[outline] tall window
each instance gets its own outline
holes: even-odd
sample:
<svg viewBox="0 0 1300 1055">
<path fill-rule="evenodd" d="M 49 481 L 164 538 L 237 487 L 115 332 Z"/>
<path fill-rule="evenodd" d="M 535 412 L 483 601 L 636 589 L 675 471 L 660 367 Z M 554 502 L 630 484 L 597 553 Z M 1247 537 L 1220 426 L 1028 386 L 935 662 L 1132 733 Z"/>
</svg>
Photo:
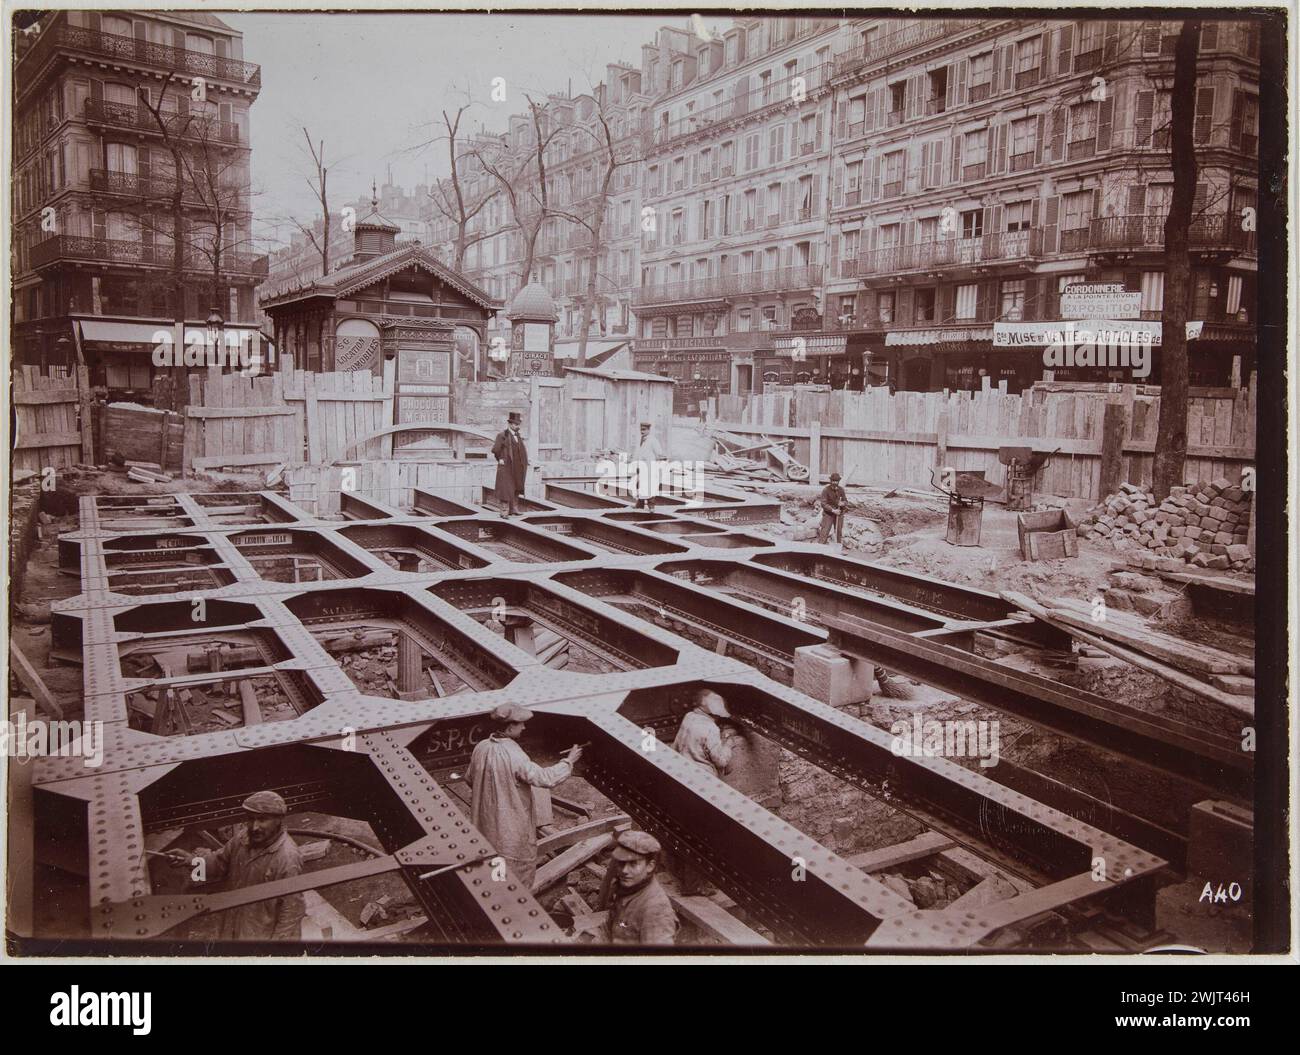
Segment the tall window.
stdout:
<svg viewBox="0 0 1300 1055">
<path fill-rule="evenodd" d="M 784 124 L 778 124 L 770 129 L 769 136 L 769 164 L 780 163 L 784 157 Z"/>
<path fill-rule="evenodd" d="M 1018 74 L 1039 69 L 1041 62 L 1041 37 L 1036 35 L 1029 39 L 1017 43 L 1016 48 L 1016 69 Z"/>
<path fill-rule="evenodd" d="M 989 51 L 972 57 L 970 67 L 970 82 L 972 90 L 978 86 L 985 85 L 990 85 L 992 77 L 994 53 Z"/>
<path fill-rule="evenodd" d="M 753 133 L 746 138 L 746 170 L 751 171 L 759 167 L 759 159 L 760 137 L 760 133 Z"/>
<path fill-rule="evenodd" d="M 1014 171 L 1031 165 L 1036 149 L 1037 118 L 1032 117 L 1013 122 L 1011 126 L 1011 162 Z"/>
<path fill-rule="evenodd" d="M 972 283 L 957 286 L 955 304 L 955 318 L 961 320 L 971 320 L 976 318 L 977 310 L 977 285 Z"/>
<path fill-rule="evenodd" d="M 982 237 L 984 232 L 983 223 L 983 209 L 966 210 L 961 213 L 962 238 L 973 238 Z"/>
<path fill-rule="evenodd" d="M 1022 278 L 1015 280 L 1006 280 L 1001 283 L 1001 318 L 1010 321 L 1015 321 L 1023 319 L 1026 283 Z"/>
<path fill-rule="evenodd" d="M 1028 200 L 1008 204 L 1005 209 L 1006 232 L 1013 232 L 1026 231 L 1030 228 L 1032 212 L 1032 203 Z"/>
<path fill-rule="evenodd" d="M 1098 102 L 1094 101 L 1088 101 L 1071 107 L 1070 116 L 1071 129 L 1070 138 L 1070 143 L 1095 139 L 1097 132 Z"/>
</svg>

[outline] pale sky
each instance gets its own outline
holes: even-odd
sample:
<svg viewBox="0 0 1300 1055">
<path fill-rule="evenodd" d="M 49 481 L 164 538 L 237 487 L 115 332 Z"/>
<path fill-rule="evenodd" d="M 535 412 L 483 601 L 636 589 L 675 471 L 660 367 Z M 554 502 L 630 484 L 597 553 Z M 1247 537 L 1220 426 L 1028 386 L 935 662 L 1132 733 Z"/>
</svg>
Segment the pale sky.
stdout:
<svg viewBox="0 0 1300 1055">
<path fill-rule="evenodd" d="M 476 104 L 467 116 L 491 131 L 504 131 L 509 115 L 525 109 L 524 92 L 564 91 L 570 82 L 576 94 L 603 78 L 605 63 L 620 60 L 640 68 L 640 45 L 652 41 L 660 25 L 686 25 L 682 15 L 633 17 L 586 14 L 529 15 L 221 13 L 221 18 L 243 33 L 245 58 L 262 66 L 262 89 L 250 116 L 253 175 L 257 238 L 275 234 L 268 220 L 292 212 L 308 220 L 316 214 L 304 176 L 312 171 L 301 129 L 305 125 L 317 140 L 324 138 L 331 202 L 338 207 L 369 190 L 372 177 L 382 185 L 390 163 L 394 182 L 410 190 L 425 178 L 446 175 L 445 145 L 437 144 L 417 157 L 403 151 L 431 137 L 429 123 L 457 99 L 452 87 L 470 87 Z M 489 100 L 493 77 L 506 78 L 507 102 Z M 706 16 L 709 28 L 727 28 L 731 20 Z"/>
</svg>

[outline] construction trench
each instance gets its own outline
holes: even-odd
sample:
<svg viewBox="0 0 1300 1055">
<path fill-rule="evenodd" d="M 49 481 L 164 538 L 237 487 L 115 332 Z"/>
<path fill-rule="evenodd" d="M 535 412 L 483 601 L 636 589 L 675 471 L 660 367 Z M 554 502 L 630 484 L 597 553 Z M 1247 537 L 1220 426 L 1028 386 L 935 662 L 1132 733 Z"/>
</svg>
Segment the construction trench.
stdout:
<svg viewBox="0 0 1300 1055">
<path fill-rule="evenodd" d="M 79 582 L 77 595 L 51 604 L 49 661 L 81 667 L 84 711 L 63 716 L 103 724 L 104 763 L 90 771 L 79 757 L 40 757 L 20 769 L 10 792 L 11 918 L 31 919 L 30 948 L 83 939 L 96 949 L 197 948 L 221 911 L 294 892 L 314 891 L 326 925 L 304 948 L 393 942 L 400 951 L 560 946 L 602 872 L 597 856 L 627 824 L 655 835 L 675 878 L 687 867 L 715 890 L 691 893 L 670 880 L 684 944 L 891 951 L 1143 951 L 1178 940 L 1156 920 L 1159 891 L 1186 873 L 1196 803 L 1251 805 L 1252 758 L 1229 733 L 1125 704 L 1002 661 L 1001 651 L 1071 649 L 1069 634 L 1024 614 L 997 594 L 774 536 L 782 505 L 774 497 L 710 485 L 699 499 L 663 501 L 653 513 L 597 490 L 595 477 L 550 478 L 518 519 L 417 488 L 410 509 L 345 492 L 337 518 L 321 519 L 274 491 L 81 496 L 77 529 L 57 537 L 58 570 Z M 555 830 L 544 837 L 534 889 L 492 879 L 493 848 L 470 826 L 463 772 L 494 708 L 507 701 L 535 711 L 522 746 L 544 765 L 575 743 L 588 744 L 575 777 L 548 797 Z M 885 670 L 958 698 L 969 712 L 1060 736 L 1084 752 L 1116 793 L 1095 793 L 1001 757 L 992 765 L 898 750 L 897 737 L 869 720 L 866 708 Z M 245 796 L 269 788 L 287 800 L 290 828 L 319 841 L 310 870 L 294 878 L 215 893 L 186 890 L 155 856 L 175 845 L 192 846 L 239 820 Z M 737 761 L 723 779 L 708 774 L 669 747 L 696 688 L 720 691 L 741 731 Z"/>
</svg>

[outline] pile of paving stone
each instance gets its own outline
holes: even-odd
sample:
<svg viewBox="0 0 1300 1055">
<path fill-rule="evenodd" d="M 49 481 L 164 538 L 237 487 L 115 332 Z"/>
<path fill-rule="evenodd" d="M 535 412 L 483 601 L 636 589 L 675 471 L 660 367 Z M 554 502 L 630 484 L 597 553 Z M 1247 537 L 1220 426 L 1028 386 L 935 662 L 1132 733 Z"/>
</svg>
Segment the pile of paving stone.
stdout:
<svg viewBox="0 0 1300 1055">
<path fill-rule="evenodd" d="M 1148 552 L 1139 556 L 1142 567 L 1156 567 L 1159 562 L 1174 560 L 1199 568 L 1253 572 L 1255 562 L 1247 544 L 1253 494 L 1221 477 L 1213 482 L 1172 487 L 1167 499 L 1157 504 L 1151 492 L 1131 483 L 1122 484 L 1120 490 L 1089 511 L 1077 527 L 1079 536 L 1095 541 L 1109 539 L 1122 545 L 1142 546 Z"/>
</svg>

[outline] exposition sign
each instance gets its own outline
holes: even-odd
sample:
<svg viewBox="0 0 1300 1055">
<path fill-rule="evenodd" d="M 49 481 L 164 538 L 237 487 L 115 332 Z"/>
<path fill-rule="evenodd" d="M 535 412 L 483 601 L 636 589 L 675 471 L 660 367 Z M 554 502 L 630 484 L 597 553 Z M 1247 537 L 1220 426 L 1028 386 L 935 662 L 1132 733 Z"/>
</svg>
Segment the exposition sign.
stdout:
<svg viewBox="0 0 1300 1055">
<path fill-rule="evenodd" d="M 1141 317 L 1141 292 L 1128 292 L 1123 283 L 1073 283 L 1066 286 L 1062 291 L 1060 301 L 1060 313 L 1063 319 L 1079 319 L 1135 320 Z"/>
</svg>

